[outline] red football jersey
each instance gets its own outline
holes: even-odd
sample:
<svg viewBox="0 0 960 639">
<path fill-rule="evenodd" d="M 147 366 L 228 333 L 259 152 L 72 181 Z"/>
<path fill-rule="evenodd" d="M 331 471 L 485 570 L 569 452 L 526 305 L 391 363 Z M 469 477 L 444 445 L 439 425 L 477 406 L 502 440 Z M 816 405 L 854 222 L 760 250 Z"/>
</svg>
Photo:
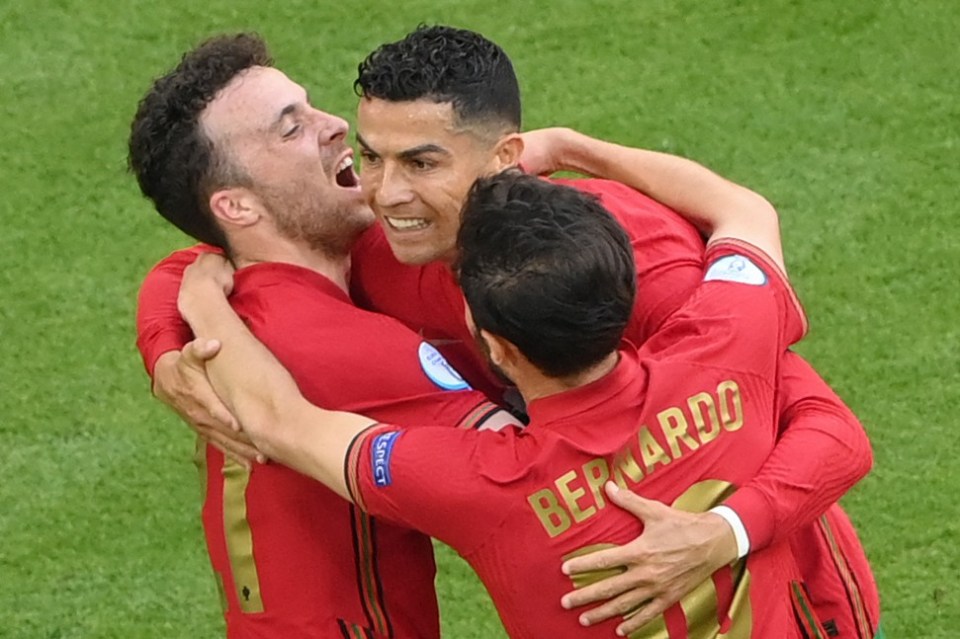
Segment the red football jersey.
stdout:
<svg viewBox="0 0 960 639">
<path fill-rule="evenodd" d="M 413 266 L 401 264 L 394 258 L 380 225 L 375 225 L 363 235 L 354 249 L 351 294 L 358 304 L 399 319 L 436 346 L 473 385 L 498 401 L 511 405 L 512 397 L 502 397 L 506 389 L 501 380 L 491 374 L 464 320 L 464 301 L 451 270 L 442 263 Z M 635 345 L 644 342 L 666 317 L 676 310 L 691 294 L 703 270 L 703 242 L 696 230 L 673 211 L 652 199 L 619 183 L 603 180 L 567 180 L 550 180 L 598 196 L 603 204 L 627 230 L 633 244 L 638 282 L 635 310 L 628 331 L 628 337 Z"/>
<path fill-rule="evenodd" d="M 485 584 L 511 638 L 614 636 L 615 620 L 586 629 L 579 627 L 576 612 L 562 610 L 559 600 L 572 584 L 558 569 L 565 558 L 607 545 L 628 542 L 640 532 L 641 524 L 624 510 L 606 507 L 602 487 L 607 478 L 648 497 L 691 511 L 707 511 L 755 475 L 776 443 L 776 382 L 781 352 L 805 332 L 804 316 L 788 285 L 762 253 L 741 243 L 723 242 L 710 248 L 704 282 L 685 306 L 669 318 L 639 352 L 625 348 L 614 371 L 587 386 L 533 401 L 528 407 L 531 423 L 524 429 L 492 434 L 437 428 L 407 430 L 378 425 L 357 436 L 346 459 L 347 479 L 356 503 L 370 512 L 423 530 L 452 546 L 471 564 Z M 648 636 L 658 626 L 672 639 L 690 636 L 800 637 L 794 601 L 799 574 L 788 545 L 777 542 L 722 570 L 636 636 Z"/>
<path fill-rule="evenodd" d="M 202 515 L 209 553 L 226 601 L 228 637 L 298 638 L 357 637 L 439 637 L 439 619 L 434 589 L 435 570 L 431 542 L 425 535 L 370 517 L 317 482 L 279 464 L 256 466 L 250 474 L 209 445 L 206 450 L 206 497 Z M 394 319 L 359 309 L 331 281 L 312 271 L 288 264 L 262 263 L 237 271 L 231 303 L 253 332 L 292 373 L 305 397 L 318 406 L 367 414 L 376 419 L 405 424 L 454 424 L 471 429 L 497 409 L 479 392 L 471 391 L 433 348 Z"/>
<path fill-rule="evenodd" d="M 851 484 L 868 472 L 872 459 L 868 441 L 858 420 L 820 377 L 801 357 L 789 351 L 781 363 L 779 403 L 789 425 L 790 446 L 780 446 L 756 479 L 726 502 L 740 515 L 755 549 L 794 534 L 793 545 L 819 617 L 842 639 L 867 639 L 875 633 L 879 619 L 879 597 L 871 569 L 852 523 L 835 503 Z M 393 315 L 434 343 L 476 387 L 506 404 L 515 404 L 500 380 L 490 374 L 463 319 L 464 302 L 450 269 L 439 263 L 414 268 L 396 261 L 378 225 L 368 230 L 355 249 L 351 292 L 359 304 Z M 597 195 L 607 210 L 622 224 L 630 236 L 638 273 L 638 292 L 634 312 L 624 338 L 635 344 L 643 344 L 658 326 L 687 300 L 699 282 L 703 264 L 703 241 L 695 229 L 674 211 L 621 183 L 596 179 L 556 179 L 551 181 Z M 826 509 L 828 518 L 804 524 Z M 832 524 L 834 543 L 828 543 L 827 520 Z"/>
<path fill-rule="evenodd" d="M 836 504 L 828 510 L 835 545 L 830 543 L 822 522 L 804 526 L 841 496 L 845 488 L 865 474 L 871 462 L 869 444 L 858 421 L 820 378 L 800 357 L 789 352 L 782 363 L 780 405 L 789 415 L 780 422 L 790 424 L 774 454 L 755 479 L 725 502 L 740 514 L 755 549 L 796 533 L 794 544 L 819 617 L 842 638 L 863 639 L 870 636 L 857 631 L 866 624 L 875 632 L 879 614 L 879 600 L 871 570 L 852 526 Z M 507 405 L 516 405 L 514 396 L 488 370 L 464 322 L 462 296 L 448 267 L 436 263 L 417 268 L 397 263 L 379 226 L 369 229 L 356 246 L 350 292 L 358 303 L 394 316 L 435 345 L 474 387 Z M 677 214 L 644 195 L 613 181 L 572 179 L 555 181 L 598 195 L 606 208 L 623 224 L 631 238 L 638 267 L 638 301 L 626 337 L 635 344 L 642 344 L 657 326 L 691 295 L 702 274 L 703 243 L 696 231 Z M 176 253 L 151 270 L 142 288 L 137 318 L 138 342 L 148 373 L 161 353 L 182 347 L 191 336 L 176 308 L 181 270 L 205 247 Z M 849 566 L 850 579 L 843 577 L 840 561 Z M 858 614 L 857 600 L 863 601 L 864 615 Z"/>
<path fill-rule="evenodd" d="M 744 495 L 735 495 L 725 503 L 739 512 L 748 512 L 752 507 L 747 503 L 758 494 L 760 503 L 774 503 L 783 496 L 799 496 L 807 502 L 806 513 L 827 511 L 812 523 L 806 523 L 802 515 L 785 516 L 787 509 L 769 508 L 762 514 L 751 513 L 751 520 L 757 523 L 772 520 L 768 531 L 757 524 L 751 533 L 770 540 L 778 530 L 796 530 L 788 537 L 816 613 L 829 636 L 844 639 L 872 639 L 877 631 L 880 618 L 879 595 L 869 562 L 853 525 L 841 507 L 825 495 L 816 501 L 810 482 L 803 477 L 814 477 L 838 487 L 844 486 L 838 466 L 861 464 L 863 459 L 872 459 L 866 437 L 844 437 L 837 424 L 859 424 L 858 420 L 806 361 L 789 351 L 782 362 L 779 393 L 781 400 L 781 421 L 789 420 L 792 426 L 784 431 L 781 423 L 781 440 L 765 466 L 766 470 L 753 480 Z M 819 431 L 822 436 L 832 438 L 838 445 L 838 454 L 846 453 L 845 459 L 836 460 L 814 453 L 797 455 L 790 450 L 810 449 L 806 439 Z M 792 473 L 776 472 L 778 468 L 790 468 Z M 797 440 L 785 447 L 790 438 Z"/>
</svg>

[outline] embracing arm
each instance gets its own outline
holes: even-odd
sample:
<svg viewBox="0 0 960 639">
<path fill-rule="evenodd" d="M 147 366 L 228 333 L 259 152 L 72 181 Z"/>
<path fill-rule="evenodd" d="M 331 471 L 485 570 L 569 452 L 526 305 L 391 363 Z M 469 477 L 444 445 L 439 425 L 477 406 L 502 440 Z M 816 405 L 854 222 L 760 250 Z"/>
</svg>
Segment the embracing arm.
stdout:
<svg viewBox="0 0 960 639">
<path fill-rule="evenodd" d="M 621 575 L 568 594 L 563 600 L 566 607 L 605 602 L 581 615 L 585 623 L 593 623 L 634 610 L 638 611 L 619 628 L 627 634 L 655 617 L 715 570 L 749 549 L 758 549 L 792 534 L 798 527 L 811 522 L 868 470 L 870 463 L 869 445 L 858 421 L 814 372 L 797 355 L 787 354 L 783 363 L 784 420 L 790 421 L 772 455 L 755 478 L 726 501 L 729 526 L 714 513 L 686 514 L 628 493 L 610 499 L 645 521 L 645 533 L 630 544 L 572 560 L 563 566 L 565 572 L 576 573 L 613 566 L 627 567 Z M 543 134 L 561 137 L 566 155 L 563 162 L 551 159 L 540 166 L 578 171 L 621 181 L 677 210 L 713 238 L 728 237 L 743 239 L 762 248 L 783 267 L 776 214 L 762 197 L 732 183 L 687 160 L 593 140 L 567 130 L 551 130 Z M 729 543 L 734 526 L 742 530 L 738 545 Z"/>
<path fill-rule="evenodd" d="M 870 444 L 860 422 L 813 369 L 798 355 L 787 351 L 781 364 L 781 439 L 755 477 L 723 503 L 740 517 L 746 529 L 750 552 L 759 550 L 772 543 L 783 541 L 814 520 L 869 471 L 872 463 Z M 630 544 L 568 561 L 563 568 L 569 574 L 619 566 L 627 567 L 624 573 L 568 594 L 563 601 L 567 608 L 603 602 L 581 615 L 588 625 L 635 610 L 639 610 L 619 627 L 628 634 L 664 611 L 712 572 L 734 560 L 740 552 L 729 541 L 729 527 L 717 526 L 715 515 L 684 513 L 624 491 L 610 500 L 645 521 L 645 532 Z"/>
<path fill-rule="evenodd" d="M 529 163 L 526 151 L 522 159 L 535 172 L 569 170 L 617 181 L 640 191 L 677 212 L 712 240 L 728 238 L 745 241 L 762 250 L 784 271 L 778 216 L 771 204 L 759 194 L 724 178 L 692 160 L 660 152 L 628 147 L 590 137 L 570 129 L 555 128 L 524 133 L 525 146 L 533 146 L 534 159 Z"/>
<path fill-rule="evenodd" d="M 206 363 L 207 372 L 215 390 L 234 414 L 255 445 L 270 457 L 320 481 L 345 498 L 350 499 L 344 479 L 344 462 L 350 443 L 357 434 L 375 423 L 370 419 L 350 413 L 323 410 L 310 404 L 302 395 L 294 379 L 266 347 L 255 338 L 229 305 L 225 292 L 232 283 L 225 260 L 218 256 L 204 256 L 186 271 L 179 297 L 180 310 L 200 340 L 215 337 L 220 345 L 219 353 Z"/>
<path fill-rule="evenodd" d="M 726 502 L 743 521 L 752 549 L 768 546 L 773 535 L 780 540 L 802 525 L 812 521 L 868 472 L 872 461 L 869 442 L 858 420 L 821 378 L 801 357 L 790 351 L 783 357 L 780 383 L 781 425 L 789 424 L 771 456 L 757 477 Z M 643 192 L 680 213 L 712 238 L 731 237 L 746 240 L 764 249 L 783 268 L 783 260 L 776 214 L 763 197 L 725 179 L 694 162 L 666 154 L 632 148 L 591 138 L 570 129 L 557 128 L 527 133 L 534 143 L 534 162 L 542 168 L 573 170 L 619 181 Z"/>
<path fill-rule="evenodd" d="M 266 461 L 265 457 L 253 447 L 245 436 L 235 430 L 235 419 L 217 396 L 206 377 L 203 363 L 217 352 L 207 344 L 193 341 L 193 333 L 181 316 L 176 303 L 184 270 L 201 254 L 219 252 L 213 246 L 197 245 L 188 249 L 176 251 L 153 267 L 141 286 L 136 317 L 137 343 L 147 371 L 153 380 L 152 391 L 157 398 L 176 412 L 197 434 L 227 455 L 248 468 L 253 460 Z"/>
</svg>

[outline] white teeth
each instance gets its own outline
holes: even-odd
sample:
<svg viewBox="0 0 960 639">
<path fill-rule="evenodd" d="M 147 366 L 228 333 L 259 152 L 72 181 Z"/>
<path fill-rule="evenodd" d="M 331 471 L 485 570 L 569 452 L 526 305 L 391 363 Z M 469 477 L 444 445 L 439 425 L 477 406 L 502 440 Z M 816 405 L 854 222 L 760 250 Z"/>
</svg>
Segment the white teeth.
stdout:
<svg viewBox="0 0 960 639">
<path fill-rule="evenodd" d="M 351 156 L 347 156 L 338 164 L 336 169 L 336 173 L 339 173 L 344 170 L 348 168 L 353 166 L 353 161 Z"/>
<path fill-rule="evenodd" d="M 428 226 L 428 222 L 421 218 L 399 218 L 385 217 L 388 224 L 393 228 L 399 230 L 409 230 L 426 228 Z"/>
</svg>

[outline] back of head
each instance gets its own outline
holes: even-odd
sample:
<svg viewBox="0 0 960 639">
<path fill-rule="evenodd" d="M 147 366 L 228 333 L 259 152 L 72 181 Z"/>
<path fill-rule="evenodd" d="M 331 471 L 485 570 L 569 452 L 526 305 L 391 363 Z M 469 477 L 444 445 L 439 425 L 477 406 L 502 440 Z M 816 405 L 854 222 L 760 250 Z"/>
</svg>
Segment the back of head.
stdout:
<svg viewBox="0 0 960 639">
<path fill-rule="evenodd" d="M 587 371 L 616 349 L 631 315 L 636 288 L 636 275 L 631 244 L 624 230 L 593 196 L 513 170 L 476 182 L 464 206 L 458 239 L 460 283 L 477 327 L 510 341 L 544 374 L 558 379 Z"/>
<path fill-rule="evenodd" d="M 225 236 L 209 211 L 208 198 L 216 189 L 245 183 L 246 179 L 242 170 L 232 164 L 223 149 L 217 149 L 205 134 L 200 122 L 202 112 L 221 90 L 247 68 L 273 65 L 265 43 L 255 34 L 234 34 L 211 38 L 183 56 L 177 67 L 155 81 L 140 102 L 131 126 L 128 162 L 144 195 L 152 200 L 158 212 L 177 227 L 196 239 L 225 248 Z"/>
<path fill-rule="evenodd" d="M 482 124 L 498 128 L 500 133 L 518 132 L 521 125 L 521 111 L 519 85 L 510 59 L 500 47 L 476 32 L 444 26 L 421 26 L 401 40 L 382 45 L 368 56 L 359 66 L 354 87 L 359 96 L 396 102 L 425 99 L 440 103 L 451 103 L 458 122 L 464 125 Z"/>
</svg>

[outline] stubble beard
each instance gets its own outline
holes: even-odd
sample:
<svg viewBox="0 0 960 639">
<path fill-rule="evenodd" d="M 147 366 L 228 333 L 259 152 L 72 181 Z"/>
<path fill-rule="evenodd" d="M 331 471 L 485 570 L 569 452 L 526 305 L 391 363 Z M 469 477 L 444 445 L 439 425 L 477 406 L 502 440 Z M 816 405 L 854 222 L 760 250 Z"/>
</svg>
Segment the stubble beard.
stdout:
<svg viewBox="0 0 960 639">
<path fill-rule="evenodd" d="M 342 203 L 332 204 L 306 189 L 291 193 L 284 189 L 261 188 L 260 192 L 265 204 L 273 214 L 278 233 L 290 240 L 304 243 L 312 250 L 333 258 L 339 258 L 348 255 L 358 237 L 373 221 L 372 214 L 364 215 L 365 205 Z"/>
</svg>

